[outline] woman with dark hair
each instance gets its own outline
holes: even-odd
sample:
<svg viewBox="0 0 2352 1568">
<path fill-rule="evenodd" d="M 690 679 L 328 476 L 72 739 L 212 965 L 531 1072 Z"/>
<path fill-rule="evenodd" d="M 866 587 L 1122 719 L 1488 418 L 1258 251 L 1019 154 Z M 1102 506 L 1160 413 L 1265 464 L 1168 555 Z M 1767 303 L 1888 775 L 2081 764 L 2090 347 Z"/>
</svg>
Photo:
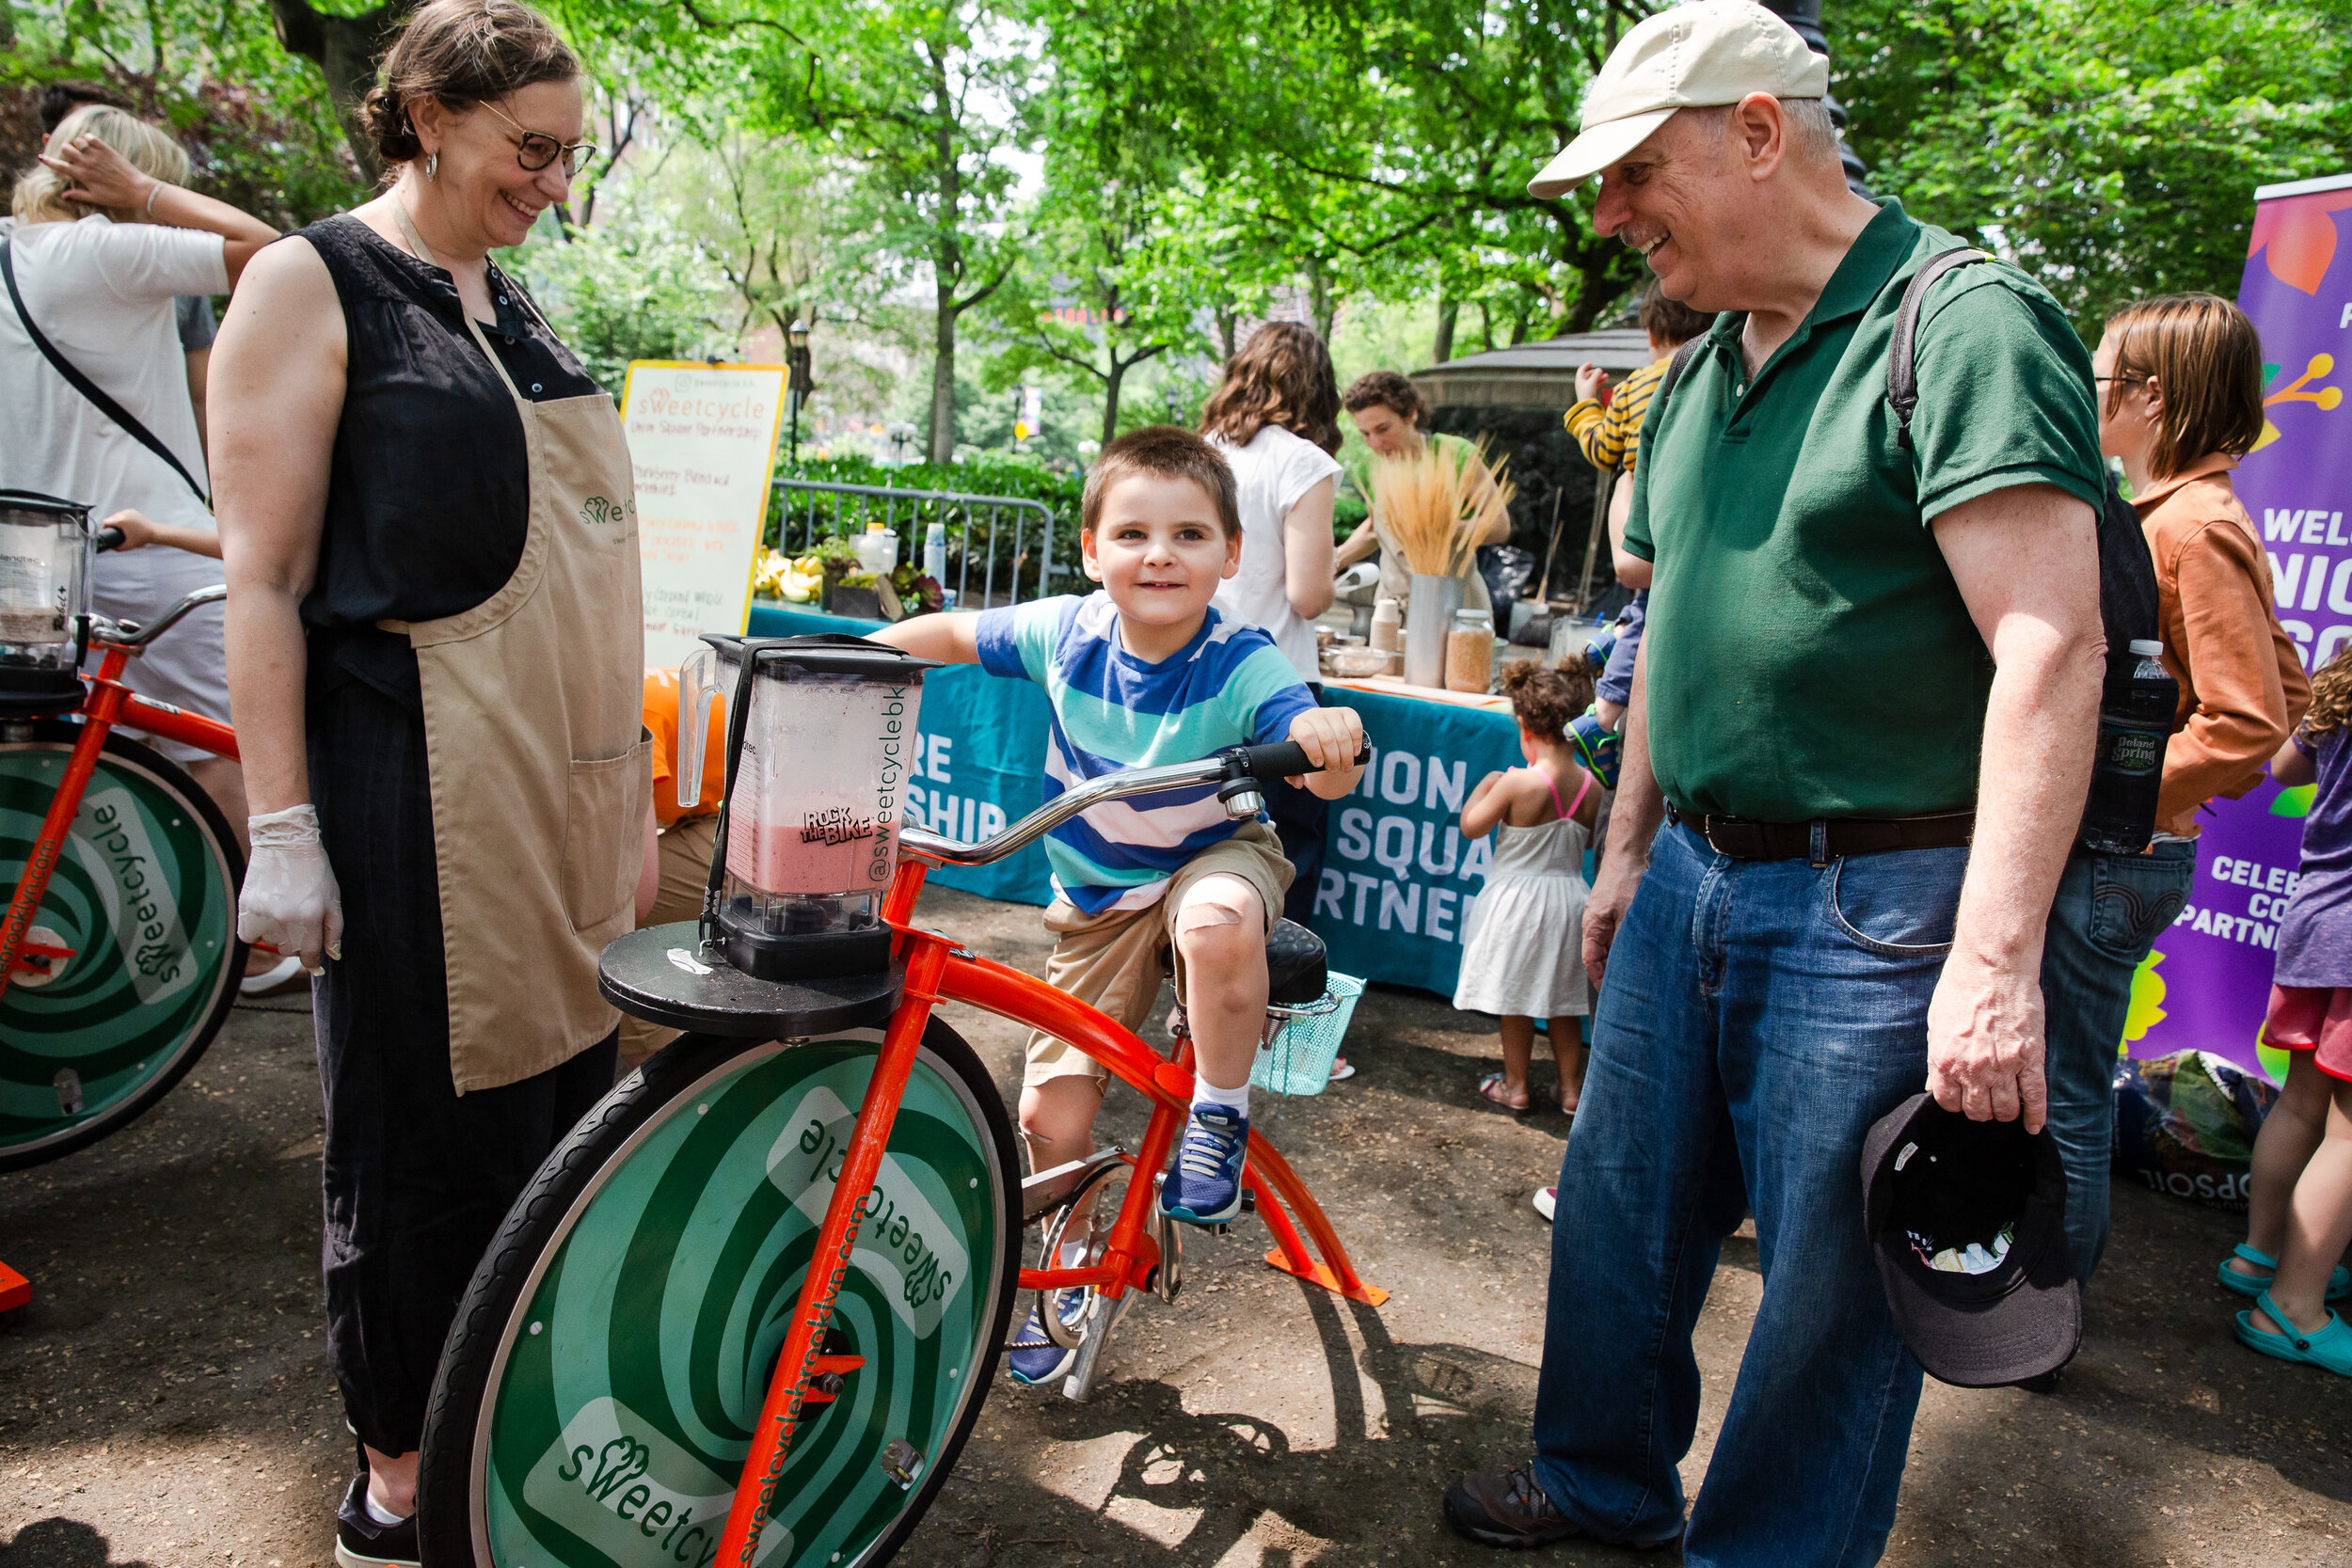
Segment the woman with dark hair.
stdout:
<svg viewBox="0 0 2352 1568">
<path fill-rule="evenodd" d="M 1417 454 L 1425 443 L 1462 450 L 1461 460 L 1476 466 L 1481 478 L 1492 483 L 1470 443 L 1454 436 L 1425 434 L 1429 416 L 1418 390 L 1408 378 L 1391 370 L 1370 372 L 1350 384 L 1342 400 L 1355 426 L 1377 458 L 1400 458 Z M 1378 596 L 1394 599 L 1402 611 L 1409 607 L 1411 574 L 1400 552 L 1387 537 L 1377 494 L 1373 494 L 1371 515 L 1336 551 L 1335 569 L 1343 570 L 1378 551 L 1382 560 Z M 1464 573 L 1464 608 L 1490 610 L 1491 602 L 1483 578 L 1474 565 Z M 1481 546 L 1508 541 L 1509 516 L 1499 513 L 1477 542 Z"/>
<path fill-rule="evenodd" d="M 252 808 L 253 860 L 240 899 L 240 929 L 311 965 L 325 1102 L 326 1287 L 330 1363 L 366 1461 L 340 1507 L 338 1560 L 345 1566 L 414 1562 L 416 1451 L 442 1344 L 461 1294 L 508 1208 L 564 1132 L 612 1085 L 617 1016 L 596 992 L 600 949 L 630 927 L 649 787 L 641 731 L 642 618 L 631 467 L 615 407 L 488 253 L 519 243 L 587 158 L 580 63 L 544 17 L 516 0 L 431 0 L 394 41 L 363 114 L 393 179 L 386 192 L 257 256 L 229 310 L 213 370 L 213 442 L 228 579 L 230 673 Z"/>
<path fill-rule="evenodd" d="M 1262 325 L 1228 363 L 1224 381 L 1204 409 L 1200 430 L 1234 471 L 1242 527 L 1239 570 L 1220 585 L 1212 603 L 1222 616 L 1265 631 L 1309 686 L 1320 694 L 1320 670 L 1312 621 L 1334 602 L 1332 513 L 1336 497 L 1339 402 L 1335 375 L 1325 345 L 1310 326 L 1290 321 Z M 1283 911 L 1295 921 L 1306 921 L 1321 872 L 1326 807 L 1312 793 L 1275 780 L 1265 787 L 1269 812 L 1295 874 Z"/>
</svg>

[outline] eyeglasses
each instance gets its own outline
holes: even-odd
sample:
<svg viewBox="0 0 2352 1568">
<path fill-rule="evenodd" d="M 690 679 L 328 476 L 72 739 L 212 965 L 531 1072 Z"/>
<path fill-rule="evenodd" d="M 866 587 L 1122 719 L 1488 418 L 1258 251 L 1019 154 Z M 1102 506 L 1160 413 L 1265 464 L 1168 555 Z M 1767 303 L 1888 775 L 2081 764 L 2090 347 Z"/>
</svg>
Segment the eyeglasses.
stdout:
<svg viewBox="0 0 2352 1568">
<path fill-rule="evenodd" d="M 2092 378 L 2095 384 L 2104 384 L 2113 382 L 2134 385 L 2144 384 L 2148 378 L 2140 376 L 2129 376 L 2118 374 L 2102 376 L 2094 374 Z"/>
<path fill-rule="evenodd" d="M 542 171 L 562 157 L 563 172 L 567 180 L 577 177 L 581 167 L 591 160 L 598 150 L 592 141 L 565 144 L 549 135 L 526 129 L 492 103 L 485 99 L 481 103 L 522 135 L 516 146 L 517 164 L 527 171 Z"/>
</svg>

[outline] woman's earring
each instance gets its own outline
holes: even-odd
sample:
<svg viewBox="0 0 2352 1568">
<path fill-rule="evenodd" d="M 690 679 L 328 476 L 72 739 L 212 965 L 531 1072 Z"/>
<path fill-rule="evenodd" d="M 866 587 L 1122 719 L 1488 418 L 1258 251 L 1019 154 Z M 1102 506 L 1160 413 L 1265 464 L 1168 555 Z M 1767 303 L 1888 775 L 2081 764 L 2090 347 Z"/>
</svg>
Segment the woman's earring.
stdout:
<svg viewBox="0 0 2352 1568">
<path fill-rule="evenodd" d="M 429 182 L 437 179 L 437 151 L 427 152 L 425 160 L 425 176 Z"/>
</svg>

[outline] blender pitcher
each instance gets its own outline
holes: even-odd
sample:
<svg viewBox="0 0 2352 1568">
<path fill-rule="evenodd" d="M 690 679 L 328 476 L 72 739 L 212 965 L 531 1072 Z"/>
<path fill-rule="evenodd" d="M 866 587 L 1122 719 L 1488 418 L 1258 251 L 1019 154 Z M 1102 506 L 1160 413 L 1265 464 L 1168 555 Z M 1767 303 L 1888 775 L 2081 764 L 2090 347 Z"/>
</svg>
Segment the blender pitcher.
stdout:
<svg viewBox="0 0 2352 1568">
<path fill-rule="evenodd" d="M 86 505 L 27 491 L 0 489 L 0 717 L 24 717 L 69 712 L 80 705 L 83 690 L 78 673 L 86 632 L 91 546 Z"/>
<path fill-rule="evenodd" d="M 763 640 L 705 633 L 708 647 L 680 668 L 677 784 L 682 804 L 701 798 L 701 762 L 709 718 L 717 705 L 728 721 L 726 795 L 703 920 L 704 939 L 741 973 L 765 980 L 803 980 L 886 970 L 891 938 L 881 911 L 894 875 L 907 779 L 914 758 L 922 676 L 938 664 L 864 639 L 834 635 Z"/>
</svg>

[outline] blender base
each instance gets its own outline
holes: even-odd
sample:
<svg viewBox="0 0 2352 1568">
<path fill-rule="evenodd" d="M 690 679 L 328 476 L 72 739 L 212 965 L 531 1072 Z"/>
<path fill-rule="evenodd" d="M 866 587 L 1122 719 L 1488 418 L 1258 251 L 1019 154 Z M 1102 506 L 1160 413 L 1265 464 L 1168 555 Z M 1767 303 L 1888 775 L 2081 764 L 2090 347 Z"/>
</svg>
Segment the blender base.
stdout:
<svg viewBox="0 0 2352 1568">
<path fill-rule="evenodd" d="M 702 950 L 698 922 L 688 921 L 644 928 L 621 937 L 607 946 L 599 960 L 599 990 L 606 999 L 631 1015 L 672 1029 L 739 1037 L 787 1038 L 846 1029 L 883 1026 L 895 1009 L 903 986 L 903 967 L 894 964 L 885 972 L 779 981 L 759 980 L 734 968 L 718 953 Z"/>
</svg>

